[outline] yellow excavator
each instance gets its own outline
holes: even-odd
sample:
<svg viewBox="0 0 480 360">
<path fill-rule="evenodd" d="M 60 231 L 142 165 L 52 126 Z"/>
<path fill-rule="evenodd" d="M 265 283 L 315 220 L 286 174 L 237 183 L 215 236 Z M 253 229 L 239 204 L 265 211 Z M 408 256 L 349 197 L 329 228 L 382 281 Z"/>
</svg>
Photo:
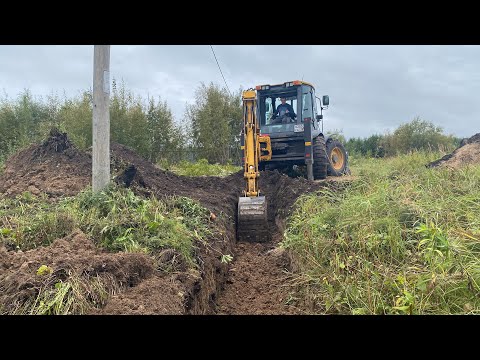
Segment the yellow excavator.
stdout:
<svg viewBox="0 0 480 360">
<path fill-rule="evenodd" d="M 348 155 L 343 145 L 336 139 L 323 135 L 323 110 L 329 106 L 329 98 L 326 94 L 321 99 L 315 95 L 315 87 L 307 82 L 296 80 L 274 85 L 260 85 L 253 89 L 245 90 L 242 95 L 243 105 L 243 128 L 241 136 L 241 147 L 243 151 L 244 177 L 246 181 L 246 187 L 239 199 L 237 217 L 237 237 L 238 241 L 264 242 L 269 240 L 267 200 L 259 187 L 260 170 L 287 170 L 305 166 L 307 178 L 311 180 L 321 180 L 329 176 L 341 176 L 349 173 Z M 290 109 L 282 112 L 278 109 Z"/>
<path fill-rule="evenodd" d="M 269 235 L 266 197 L 260 191 L 258 182 L 260 174 L 259 169 L 259 161 L 271 159 L 271 150 L 270 137 L 260 135 L 260 124 L 258 120 L 257 111 L 256 91 L 252 88 L 243 92 L 242 96 L 243 104 L 243 126 L 241 146 L 243 151 L 244 177 L 246 181 L 246 187 L 243 191 L 238 203 L 237 232 L 237 239 L 240 241 L 255 242 L 264 242 L 269 240 Z"/>
</svg>

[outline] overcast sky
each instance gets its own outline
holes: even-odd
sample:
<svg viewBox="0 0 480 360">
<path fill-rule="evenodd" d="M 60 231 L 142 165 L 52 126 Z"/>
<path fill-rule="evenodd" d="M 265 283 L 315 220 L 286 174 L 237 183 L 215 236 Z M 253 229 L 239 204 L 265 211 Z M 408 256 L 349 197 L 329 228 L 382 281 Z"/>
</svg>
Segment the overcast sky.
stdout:
<svg viewBox="0 0 480 360">
<path fill-rule="evenodd" d="M 480 46 L 407 46 L 401 45 L 365 46 L 361 45 L 343 46 L 274 46 L 221 45 L 213 47 L 230 90 L 252 87 L 259 84 L 280 83 L 302 78 L 316 86 L 317 96 L 330 95 L 330 107 L 324 112 L 325 130 L 341 129 L 347 138 L 355 136 L 363 137 L 393 129 L 417 116 L 443 127 L 446 132 L 462 137 L 468 137 L 480 131 Z M 111 45 L 110 78 L 123 79 L 127 88 L 140 95 L 159 96 L 169 104 L 177 121 L 182 120 L 186 103 L 193 103 L 195 89 L 203 82 L 224 83 L 209 45 L 169 45 L 127 46 Z M 93 65 L 93 46 L 72 45 L 44 46 L 37 45 L 23 46 L 0 45 L 0 89 L 10 98 L 15 97 L 27 87 L 35 97 L 55 93 L 73 96 L 92 87 Z"/>
</svg>

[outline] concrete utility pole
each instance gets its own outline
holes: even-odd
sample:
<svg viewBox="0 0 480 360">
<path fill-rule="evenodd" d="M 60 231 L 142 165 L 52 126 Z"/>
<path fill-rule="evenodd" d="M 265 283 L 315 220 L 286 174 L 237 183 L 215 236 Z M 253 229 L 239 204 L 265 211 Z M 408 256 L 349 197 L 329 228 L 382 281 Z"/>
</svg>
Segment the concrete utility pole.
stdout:
<svg viewBox="0 0 480 360">
<path fill-rule="evenodd" d="M 107 186 L 110 181 L 110 119 L 109 106 L 110 84 L 110 74 L 109 70 L 110 60 L 110 45 L 94 45 L 93 103 L 93 131 L 92 168 L 92 189 L 94 193 L 102 190 Z"/>
</svg>

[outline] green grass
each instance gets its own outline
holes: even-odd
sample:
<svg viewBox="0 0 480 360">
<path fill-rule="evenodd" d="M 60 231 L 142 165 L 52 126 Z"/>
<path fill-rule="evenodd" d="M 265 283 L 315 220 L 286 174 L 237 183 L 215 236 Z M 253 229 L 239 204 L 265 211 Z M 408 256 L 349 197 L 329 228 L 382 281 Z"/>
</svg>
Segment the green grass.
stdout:
<svg viewBox="0 0 480 360">
<path fill-rule="evenodd" d="M 229 164 L 225 165 L 215 164 L 209 164 L 207 160 L 203 159 L 193 163 L 187 161 L 183 161 L 177 164 L 170 165 L 166 164 L 160 164 L 161 167 L 168 170 L 173 172 L 179 175 L 188 176 L 217 176 L 221 177 L 226 176 L 239 171 L 243 168 L 242 167 Z"/>
<path fill-rule="evenodd" d="M 37 197 L 28 192 L 26 192 L 14 199 L 0 198 L 0 239 L 8 248 L 26 250 L 34 248 L 38 246 L 48 245 L 54 240 L 68 235 L 74 228 L 76 224 L 72 214 L 63 206 L 56 206 L 49 204 L 46 198 L 42 196 Z"/>
<path fill-rule="evenodd" d="M 210 212 L 191 199 L 184 197 L 174 197 L 160 201 L 154 198 L 146 199 L 137 196 L 129 189 L 113 187 L 96 194 L 87 189 L 75 197 L 63 199 L 57 203 L 49 203 L 45 197 L 36 197 L 27 192 L 14 199 L 0 199 L 0 239 L 8 248 L 26 250 L 51 244 L 54 240 L 70 234 L 75 228 L 79 228 L 86 234 L 92 238 L 98 247 L 113 251 L 130 251 L 150 253 L 154 254 L 163 249 L 175 249 L 189 265 L 195 266 L 194 252 L 196 241 L 205 242 L 207 237 L 212 233 L 209 223 Z"/>
<path fill-rule="evenodd" d="M 480 167 L 469 167 L 454 171 L 446 169 L 426 169 L 424 164 L 439 158 L 439 154 L 419 152 L 390 159 L 352 159 L 352 174 L 359 177 L 345 191 L 335 193 L 329 190 L 303 196 L 297 201 L 296 210 L 290 218 L 282 246 L 290 250 L 300 269 L 296 282 L 300 294 L 315 304 L 317 313 L 364 314 L 456 314 L 479 313 L 480 307 Z"/>
</svg>

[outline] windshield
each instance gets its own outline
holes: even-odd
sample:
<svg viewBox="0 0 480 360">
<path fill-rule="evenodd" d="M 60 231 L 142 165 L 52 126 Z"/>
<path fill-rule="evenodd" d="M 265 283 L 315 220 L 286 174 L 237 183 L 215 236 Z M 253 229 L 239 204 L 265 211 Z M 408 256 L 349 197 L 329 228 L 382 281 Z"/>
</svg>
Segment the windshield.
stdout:
<svg viewBox="0 0 480 360">
<path fill-rule="evenodd" d="M 298 89 L 296 86 L 295 88 L 283 89 L 283 91 L 265 92 L 260 94 L 258 100 L 258 106 L 261 128 L 264 133 L 287 132 L 294 132 L 295 125 L 301 120 L 302 111 L 298 109 L 298 101 L 301 101 L 301 98 L 297 100 L 298 93 Z"/>
<path fill-rule="evenodd" d="M 296 123 L 297 116 L 297 102 L 296 93 L 292 95 L 266 96 L 260 98 L 260 107 L 261 125 L 264 126 L 284 124 L 292 123 Z M 282 97 L 286 98 L 284 102 L 281 101 Z"/>
</svg>

